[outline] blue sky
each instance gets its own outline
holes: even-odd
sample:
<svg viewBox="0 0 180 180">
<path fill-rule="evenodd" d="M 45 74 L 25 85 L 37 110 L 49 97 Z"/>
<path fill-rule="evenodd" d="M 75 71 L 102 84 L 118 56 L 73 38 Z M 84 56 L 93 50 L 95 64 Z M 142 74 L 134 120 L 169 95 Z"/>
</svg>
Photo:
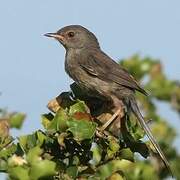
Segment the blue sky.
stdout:
<svg viewBox="0 0 180 180">
<path fill-rule="evenodd" d="M 7 107 L 11 110 L 21 111 L 27 113 L 27 120 L 21 133 L 28 133 L 40 127 L 40 114 L 47 112 L 46 105 L 49 100 L 58 95 L 61 91 L 68 90 L 71 81 L 64 71 L 64 49 L 56 42 L 43 37 L 43 33 L 55 31 L 61 27 L 71 24 L 80 24 L 88 28 L 96 34 L 104 51 L 115 59 L 119 59 L 130 56 L 135 53 L 139 53 L 143 56 L 148 54 L 152 57 L 162 59 L 167 76 L 172 79 L 179 79 L 180 75 L 179 66 L 180 68 L 180 13 L 179 9 L 180 5 L 180 0 L 153 0 L 149 1 L 141 0 L 132 1 L 128 0 L 117 0 L 111 1 L 93 0 L 89 1 L 79 0 L 74 1 L 58 0 L 49 1 L 37 0 L 26 1 L 22 0 L 13 1 L 7 0 L 1 1 L 0 10 L 0 20 L 1 24 L 0 33 L 0 63 L 1 67 L 0 74 L 0 80 L 1 84 L 0 89 L 1 94 L 0 99 L 0 107 Z M 162 103 L 160 111 L 164 117 L 171 118 L 174 126 L 178 124 L 178 117 Z"/>
</svg>

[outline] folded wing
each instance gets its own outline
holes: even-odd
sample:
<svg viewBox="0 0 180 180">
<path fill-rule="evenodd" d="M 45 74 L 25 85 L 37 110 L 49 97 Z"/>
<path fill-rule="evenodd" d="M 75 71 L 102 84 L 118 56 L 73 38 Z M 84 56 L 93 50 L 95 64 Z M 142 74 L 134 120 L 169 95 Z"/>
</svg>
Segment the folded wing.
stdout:
<svg viewBox="0 0 180 180">
<path fill-rule="evenodd" d="M 144 94 L 144 95 L 148 95 L 148 93 L 142 88 L 140 86 L 137 82 L 128 72 L 128 71 L 123 68 L 109 57 L 104 53 L 101 51 L 91 50 L 93 51 L 89 54 L 88 55 L 88 60 L 84 61 L 80 65 L 86 72 L 93 76 L 95 76 L 101 79 L 102 80 L 116 83 L 122 86 L 129 88 L 133 90 L 136 90 Z"/>
</svg>

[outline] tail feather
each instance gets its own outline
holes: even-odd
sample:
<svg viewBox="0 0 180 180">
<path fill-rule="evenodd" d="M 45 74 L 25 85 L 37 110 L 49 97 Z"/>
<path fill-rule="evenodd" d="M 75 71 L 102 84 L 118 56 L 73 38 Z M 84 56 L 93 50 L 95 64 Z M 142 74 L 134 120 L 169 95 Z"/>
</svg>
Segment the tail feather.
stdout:
<svg viewBox="0 0 180 180">
<path fill-rule="evenodd" d="M 136 101 L 134 97 L 131 97 L 129 102 L 130 102 L 131 109 L 137 118 L 139 122 L 140 125 L 143 129 L 147 135 L 149 139 L 158 153 L 163 162 L 173 177 L 172 171 L 171 171 L 169 163 L 166 158 L 163 152 L 157 142 L 153 136 L 151 131 L 147 124 L 146 123 L 139 109 Z"/>
</svg>

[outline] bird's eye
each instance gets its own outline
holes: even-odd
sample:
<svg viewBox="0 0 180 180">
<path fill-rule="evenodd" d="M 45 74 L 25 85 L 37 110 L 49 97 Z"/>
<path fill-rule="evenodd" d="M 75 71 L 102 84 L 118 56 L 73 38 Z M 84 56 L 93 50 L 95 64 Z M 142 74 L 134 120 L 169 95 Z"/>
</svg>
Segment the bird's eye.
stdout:
<svg viewBox="0 0 180 180">
<path fill-rule="evenodd" d="M 69 32 L 68 35 L 70 37 L 74 37 L 75 33 L 73 32 Z"/>
</svg>

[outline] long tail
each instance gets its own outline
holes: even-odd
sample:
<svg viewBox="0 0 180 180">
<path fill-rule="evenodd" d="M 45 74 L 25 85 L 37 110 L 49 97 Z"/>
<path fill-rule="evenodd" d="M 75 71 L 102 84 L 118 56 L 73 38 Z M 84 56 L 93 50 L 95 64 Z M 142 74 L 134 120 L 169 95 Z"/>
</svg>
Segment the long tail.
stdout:
<svg viewBox="0 0 180 180">
<path fill-rule="evenodd" d="M 163 152 L 157 142 L 153 136 L 151 131 L 147 124 L 146 123 L 139 109 L 136 101 L 134 97 L 131 97 L 129 100 L 131 108 L 131 109 L 137 118 L 139 122 L 140 126 L 141 126 L 147 135 L 149 139 L 158 153 L 159 155 L 166 167 L 168 169 L 172 176 L 173 176 L 169 163 L 166 158 Z"/>
</svg>

